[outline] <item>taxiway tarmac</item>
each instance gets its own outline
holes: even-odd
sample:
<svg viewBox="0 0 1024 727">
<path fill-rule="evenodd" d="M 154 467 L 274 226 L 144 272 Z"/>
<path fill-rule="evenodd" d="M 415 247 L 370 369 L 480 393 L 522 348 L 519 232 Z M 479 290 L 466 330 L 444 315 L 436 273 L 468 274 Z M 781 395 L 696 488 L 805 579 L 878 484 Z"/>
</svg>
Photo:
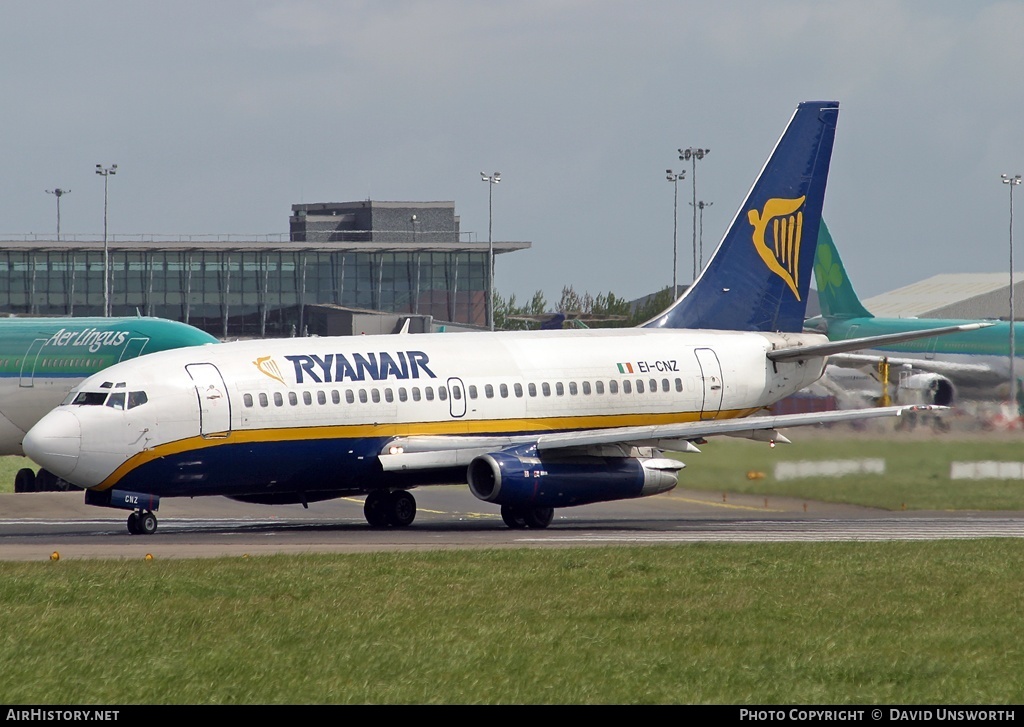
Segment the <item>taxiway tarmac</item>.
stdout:
<svg viewBox="0 0 1024 727">
<path fill-rule="evenodd" d="M 560 547 L 623 544 L 663 544 L 697 542 L 738 542 L 939 539 L 1024 536 L 1024 512 L 897 512 L 820 502 L 678 490 L 654 497 L 556 510 L 555 522 L 546 530 L 511 530 L 503 524 L 497 508 L 477 500 L 462 486 L 424 488 L 415 492 L 419 507 L 415 522 L 407 528 L 370 528 L 362 515 L 362 498 L 346 498 L 303 506 L 259 506 L 235 502 L 225 498 L 163 499 L 158 531 L 150 536 L 129 535 L 126 525 L 127 512 L 84 505 L 82 492 L 0 494 L 0 561 L 48 560 L 55 552 L 62 559 L 192 558 L 290 553 L 328 553 L 498 547 Z"/>
</svg>

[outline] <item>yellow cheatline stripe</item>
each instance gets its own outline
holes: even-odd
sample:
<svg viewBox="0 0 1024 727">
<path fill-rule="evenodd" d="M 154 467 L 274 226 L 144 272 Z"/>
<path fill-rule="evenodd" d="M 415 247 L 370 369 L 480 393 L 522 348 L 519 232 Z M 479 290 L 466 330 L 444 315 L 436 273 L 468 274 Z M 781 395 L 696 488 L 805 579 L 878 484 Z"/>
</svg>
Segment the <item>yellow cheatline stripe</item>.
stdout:
<svg viewBox="0 0 1024 727">
<path fill-rule="evenodd" d="M 270 428 L 232 430 L 223 436 L 191 437 L 160 445 L 137 453 L 123 463 L 101 483 L 90 489 L 103 490 L 111 488 L 131 471 L 151 461 L 173 455 L 230 444 L 244 444 L 317 440 L 404 437 L 450 435 L 463 436 L 519 433 L 540 435 L 556 431 L 594 430 L 632 426 L 645 426 L 695 422 L 700 420 L 700 412 L 677 412 L 673 413 L 657 413 L 502 419 L 436 421 L 401 423 Z M 716 419 L 731 419 L 749 415 L 759 409 L 720 411 Z"/>
</svg>

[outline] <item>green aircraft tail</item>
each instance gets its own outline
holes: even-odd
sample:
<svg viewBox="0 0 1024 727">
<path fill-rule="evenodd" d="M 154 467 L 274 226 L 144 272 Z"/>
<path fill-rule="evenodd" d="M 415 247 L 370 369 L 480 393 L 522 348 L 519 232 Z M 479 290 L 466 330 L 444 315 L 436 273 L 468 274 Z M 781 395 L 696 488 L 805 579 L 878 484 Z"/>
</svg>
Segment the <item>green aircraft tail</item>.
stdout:
<svg viewBox="0 0 1024 727">
<path fill-rule="evenodd" d="M 822 218 L 819 231 L 814 268 L 815 279 L 822 316 L 828 318 L 845 318 L 874 317 L 862 305 L 850 282 L 835 245 L 825 223 Z"/>
</svg>

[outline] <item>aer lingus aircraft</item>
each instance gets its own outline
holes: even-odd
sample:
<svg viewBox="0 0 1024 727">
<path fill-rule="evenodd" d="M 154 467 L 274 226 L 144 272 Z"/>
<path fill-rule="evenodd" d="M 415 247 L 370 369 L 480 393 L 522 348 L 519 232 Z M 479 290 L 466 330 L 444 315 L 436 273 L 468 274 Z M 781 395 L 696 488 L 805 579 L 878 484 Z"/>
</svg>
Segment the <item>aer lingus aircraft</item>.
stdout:
<svg viewBox="0 0 1024 727">
<path fill-rule="evenodd" d="M 86 491 L 86 503 L 132 510 L 127 523 L 131 533 L 152 533 L 158 525 L 154 512 L 161 497 L 219 495 L 257 504 L 302 503 L 365 494 L 364 514 L 371 525 L 409 526 L 417 513 L 411 487 L 465 482 L 476 497 L 500 507 L 504 522 L 512 528 L 549 526 L 555 508 L 652 495 L 673 489 L 682 463 L 661 451 L 697 451 L 693 443 L 721 433 L 784 442 L 776 428 L 898 414 L 901 407 L 778 416 L 749 416 L 820 378 L 829 352 L 866 347 L 867 340 L 831 344 L 823 334 L 801 333 L 814 254 L 813 236 L 820 222 L 838 112 L 836 102 L 801 103 L 705 270 L 683 296 L 656 318 L 637 328 L 420 334 L 243 341 L 155 354 L 114 366 L 84 382 L 29 432 L 24 445 L 29 457 Z"/>
<path fill-rule="evenodd" d="M 883 381 L 883 371 L 888 371 L 888 382 L 896 390 L 895 401 L 906 404 L 935 404 L 952 407 L 957 397 L 990 400 L 1006 400 L 1010 398 L 1010 323 L 1006 321 L 985 321 L 985 331 L 930 336 L 884 345 L 874 344 L 868 349 L 855 353 L 843 353 L 830 357 L 829 365 L 861 370 L 879 381 Z M 823 221 L 818 232 L 815 268 L 815 277 L 822 314 L 806 321 L 805 329 L 826 334 L 832 341 L 917 331 L 947 331 L 950 326 L 983 322 L 978 320 L 876 317 L 866 310 L 853 288 L 828 229 Z M 1024 341 L 1024 323 L 1014 323 L 1017 340 Z M 1017 371 L 1024 371 L 1024 350 L 1017 350 Z"/>
<path fill-rule="evenodd" d="M 26 432 L 48 412 L 61 403 L 71 389 L 89 376 L 111 365 L 148 353 L 218 341 L 212 336 L 191 326 L 174 321 L 148 317 L 103 318 L 12 317 L 0 319 L 0 455 L 23 455 L 22 442 Z M 37 473 L 29 468 L 22 468 L 16 475 L 15 492 L 27 492 L 57 489 L 59 479 L 44 469 Z"/>
</svg>

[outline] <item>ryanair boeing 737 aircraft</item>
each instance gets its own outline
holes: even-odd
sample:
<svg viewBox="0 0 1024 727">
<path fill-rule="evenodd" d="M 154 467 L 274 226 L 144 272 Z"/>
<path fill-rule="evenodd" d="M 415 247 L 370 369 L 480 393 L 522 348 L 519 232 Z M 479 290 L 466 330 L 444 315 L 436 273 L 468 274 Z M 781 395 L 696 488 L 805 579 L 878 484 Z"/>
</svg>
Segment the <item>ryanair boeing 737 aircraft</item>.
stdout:
<svg viewBox="0 0 1024 727">
<path fill-rule="evenodd" d="M 749 416 L 820 378 L 829 353 L 868 347 L 864 339 L 831 344 L 824 335 L 801 333 L 838 112 L 836 102 L 801 103 L 703 274 L 666 312 L 638 328 L 423 334 L 243 341 L 160 353 L 118 364 L 85 381 L 30 431 L 23 444 L 30 458 L 86 491 L 86 503 L 132 510 L 127 523 L 131 533 L 153 533 L 160 497 L 219 495 L 255 504 L 306 503 L 345 496 L 366 495 L 364 513 L 371 526 L 407 526 L 415 519 L 416 505 L 409 489 L 430 484 L 465 482 L 476 497 L 500 507 L 503 520 L 512 528 L 549 526 L 555 508 L 652 495 L 673 489 L 683 463 L 663 455 L 663 450 L 691 452 L 709 435 L 727 434 L 784 442 L 776 428 L 899 413 L 900 407 L 781 416 Z"/>
</svg>

